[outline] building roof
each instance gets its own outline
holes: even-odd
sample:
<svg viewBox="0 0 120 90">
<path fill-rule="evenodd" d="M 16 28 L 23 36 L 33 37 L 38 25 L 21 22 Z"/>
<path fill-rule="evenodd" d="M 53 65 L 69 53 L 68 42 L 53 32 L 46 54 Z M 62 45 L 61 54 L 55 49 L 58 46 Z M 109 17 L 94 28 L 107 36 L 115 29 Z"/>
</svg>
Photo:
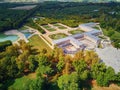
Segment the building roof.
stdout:
<svg viewBox="0 0 120 90">
<path fill-rule="evenodd" d="M 86 35 L 92 39 L 96 41 L 100 40 L 101 39 L 96 36 L 92 35 L 89 33 L 85 33 L 85 35 Z"/>
<path fill-rule="evenodd" d="M 96 23 L 90 22 L 91 23 L 80 24 L 79 27 L 85 31 L 89 31 L 98 30 L 93 28 L 94 27 L 98 24 L 100 23 Z"/>
</svg>

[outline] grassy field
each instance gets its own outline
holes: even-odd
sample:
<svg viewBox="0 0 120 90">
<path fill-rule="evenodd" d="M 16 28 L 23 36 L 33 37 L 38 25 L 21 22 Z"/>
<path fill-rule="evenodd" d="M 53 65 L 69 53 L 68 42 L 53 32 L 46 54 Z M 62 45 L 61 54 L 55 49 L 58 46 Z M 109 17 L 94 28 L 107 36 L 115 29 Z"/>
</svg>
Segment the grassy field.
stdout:
<svg viewBox="0 0 120 90">
<path fill-rule="evenodd" d="M 26 90 L 24 89 L 28 90 L 26 89 L 31 81 L 36 79 L 36 73 L 32 73 L 30 74 L 29 74 L 20 78 L 15 79 L 13 83 L 14 84 L 11 84 L 8 88 L 8 90 Z M 26 83 L 27 83 L 27 84 L 26 85 Z M 25 87 L 26 87 L 26 88 L 25 89 Z"/>
<path fill-rule="evenodd" d="M 34 46 L 34 47 L 40 51 L 45 48 L 46 49 L 49 51 L 53 51 L 52 50 L 41 38 L 37 35 L 32 36 L 29 40 L 29 44 Z"/>
</svg>

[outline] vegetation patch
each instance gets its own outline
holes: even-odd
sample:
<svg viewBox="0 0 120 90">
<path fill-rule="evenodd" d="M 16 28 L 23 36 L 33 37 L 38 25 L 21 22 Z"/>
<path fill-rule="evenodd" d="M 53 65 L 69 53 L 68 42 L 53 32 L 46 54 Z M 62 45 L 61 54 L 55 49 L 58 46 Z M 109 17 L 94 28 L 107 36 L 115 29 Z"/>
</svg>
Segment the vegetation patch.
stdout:
<svg viewBox="0 0 120 90">
<path fill-rule="evenodd" d="M 57 23 L 56 24 L 52 24 L 55 26 L 59 28 L 60 29 L 67 29 L 67 28 Z"/>
<path fill-rule="evenodd" d="M 43 38 L 41 38 L 37 35 L 35 35 L 30 38 L 29 39 L 29 44 L 34 46 L 34 47 L 40 51 L 43 49 L 47 49 L 48 52 L 49 50 L 49 52 L 53 50 L 41 39 Z"/>
<path fill-rule="evenodd" d="M 80 34 L 85 32 L 83 31 L 78 29 L 76 30 L 69 31 L 69 33 L 74 34 L 72 35 L 76 34 Z"/>
<path fill-rule="evenodd" d="M 19 30 L 24 30 L 28 29 L 28 28 L 24 26 L 18 29 Z"/>
<path fill-rule="evenodd" d="M 26 87 L 27 89 L 29 84 L 28 83 L 32 82 L 30 81 L 32 80 L 24 76 L 23 77 L 15 79 L 14 84 L 9 87 L 8 89 L 11 90 L 21 90 L 19 89 L 24 90 Z M 28 85 L 25 84 L 27 83 Z"/>
<path fill-rule="evenodd" d="M 33 20 L 30 19 L 28 23 L 25 25 L 29 25 L 28 26 L 38 30 L 40 33 L 44 34 L 46 32 L 39 26 L 37 25 L 39 24 L 34 23 Z"/>
<path fill-rule="evenodd" d="M 54 34 L 49 36 L 50 38 L 55 40 L 67 37 L 67 35 L 63 33 L 57 33 L 59 34 Z"/>
<path fill-rule="evenodd" d="M 44 25 L 43 27 L 49 31 L 55 31 L 57 30 L 53 28 L 48 25 Z"/>
<path fill-rule="evenodd" d="M 0 42 L 0 51 L 4 51 L 6 48 L 7 47 L 13 44 L 12 43 L 12 42 L 8 40 L 9 41 Z"/>
</svg>

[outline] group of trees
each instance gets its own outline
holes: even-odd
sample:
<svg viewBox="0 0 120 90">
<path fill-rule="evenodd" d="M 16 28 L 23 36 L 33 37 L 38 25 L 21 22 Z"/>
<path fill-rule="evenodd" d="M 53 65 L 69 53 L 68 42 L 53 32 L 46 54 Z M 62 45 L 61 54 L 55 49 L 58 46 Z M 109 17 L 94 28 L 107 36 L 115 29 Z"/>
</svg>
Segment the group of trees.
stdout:
<svg viewBox="0 0 120 90">
<path fill-rule="evenodd" d="M 14 4 L 10 3 L 0 3 L 0 32 L 3 31 L 7 30 L 14 29 L 21 27 L 32 14 L 34 14 L 34 13 L 38 7 L 35 8 L 31 10 L 16 10 L 10 9 L 18 6 L 23 6 L 28 4 L 18 4 L 12 3 Z"/>
<path fill-rule="evenodd" d="M 0 82 L 2 82 L 8 79 L 14 78 L 24 74 L 25 73 L 29 72 L 33 72 L 36 68 L 37 67 L 37 63 L 34 55 L 37 53 L 36 50 L 32 49 L 30 45 L 27 45 L 24 41 L 20 41 L 20 46 L 16 45 L 14 45 L 6 47 L 6 50 L 1 52 L 0 53 L 0 69 L 1 67 L 0 72 Z"/>
<path fill-rule="evenodd" d="M 0 54 L 0 84 L 1 82 L 0 87 L 5 89 L 6 81 L 22 76 L 29 73 L 34 72 L 36 73 L 36 79 L 29 80 L 26 84 L 25 82 L 25 88 L 23 89 L 28 90 L 28 89 L 33 90 L 38 90 L 36 89 L 43 90 L 79 90 L 85 88 L 89 89 L 91 88 L 91 84 L 89 83 L 93 80 L 97 80 L 96 81 L 99 86 L 109 86 L 110 83 L 115 83 L 119 85 L 120 79 L 120 73 L 117 73 L 117 75 L 112 67 L 107 67 L 104 63 L 100 63 L 99 60 L 100 60 L 95 52 L 91 51 L 81 51 L 77 53 L 76 53 L 74 57 L 72 57 L 63 53 L 62 49 L 56 48 L 51 54 L 43 51 L 47 51 L 45 50 L 38 52 L 29 45 L 24 42 L 25 41 L 20 41 L 19 44 L 21 45 L 16 45 L 8 46 L 4 52 L 3 50 Z M 11 88 L 14 89 L 14 87 Z"/>
</svg>

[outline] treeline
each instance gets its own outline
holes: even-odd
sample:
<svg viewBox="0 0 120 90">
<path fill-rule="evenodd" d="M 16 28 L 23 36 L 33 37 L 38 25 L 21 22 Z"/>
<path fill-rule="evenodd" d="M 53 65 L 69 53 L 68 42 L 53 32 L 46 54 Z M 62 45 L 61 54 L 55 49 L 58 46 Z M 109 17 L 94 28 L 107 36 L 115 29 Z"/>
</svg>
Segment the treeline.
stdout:
<svg viewBox="0 0 120 90">
<path fill-rule="evenodd" d="M 38 30 L 40 33 L 44 34 L 46 32 L 36 23 L 34 23 L 32 19 L 28 19 L 26 25 Z"/>
<path fill-rule="evenodd" d="M 97 55 L 94 51 L 81 51 L 77 53 L 76 53 L 74 57 L 72 57 L 63 53 L 62 49 L 57 48 L 50 54 L 46 53 L 50 51 L 48 51 L 45 49 L 44 49 L 39 52 L 38 52 L 29 45 L 24 42 L 25 41 L 21 41 L 19 42 L 20 46 L 16 45 L 9 46 L 5 49 L 7 50 L 0 53 L 0 88 L 4 90 L 6 89 L 13 90 L 17 90 L 21 88 L 13 87 L 9 87 L 9 85 L 5 83 L 12 81 L 11 82 L 15 80 L 14 79 L 25 75 L 33 72 L 36 73 L 36 79 L 29 79 L 26 84 L 25 82 L 23 90 L 75 90 L 86 89 L 90 89 L 93 87 L 92 86 L 91 82 L 95 80 L 99 86 L 108 86 L 112 83 L 114 83 L 120 85 L 120 71 L 119 73 L 115 73 L 114 69 L 111 67 L 107 67 L 104 63 L 100 63 L 100 60 Z"/>
</svg>

